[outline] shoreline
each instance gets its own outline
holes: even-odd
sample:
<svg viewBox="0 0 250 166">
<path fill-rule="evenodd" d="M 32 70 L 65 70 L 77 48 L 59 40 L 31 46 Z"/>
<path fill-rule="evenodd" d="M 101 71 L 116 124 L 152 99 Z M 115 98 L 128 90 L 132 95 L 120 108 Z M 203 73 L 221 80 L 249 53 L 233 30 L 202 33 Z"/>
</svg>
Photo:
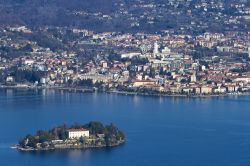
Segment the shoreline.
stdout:
<svg viewBox="0 0 250 166">
<path fill-rule="evenodd" d="M 23 148 L 19 146 L 21 145 L 17 144 L 10 147 L 12 149 L 17 149 L 18 151 L 25 152 L 33 152 L 46 151 L 63 150 L 73 150 L 78 149 L 78 150 L 95 149 L 108 148 L 115 147 L 120 145 L 125 144 L 126 141 L 124 140 L 122 140 L 118 142 L 111 145 L 100 145 L 90 146 L 92 145 L 88 146 L 78 146 L 80 145 L 74 146 L 57 147 L 40 148 L 33 148 L 31 147 L 27 148 Z"/>
<path fill-rule="evenodd" d="M 194 95 L 178 94 L 152 94 L 146 93 L 134 92 L 118 91 L 107 91 L 106 93 L 114 94 L 127 95 L 136 96 L 136 95 L 140 96 L 144 96 L 161 97 L 173 97 L 190 98 L 204 98 L 215 97 L 219 97 L 236 96 L 250 96 L 250 92 L 236 93 L 217 94 L 200 95 Z"/>
<path fill-rule="evenodd" d="M 199 94 L 194 94 L 190 95 L 186 94 L 168 94 L 156 93 L 152 94 L 148 93 L 136 92 L 120 91 L 114 90 L 101 91 L 97 91 L 93 88 L 74 87 L 64 87 L 56 86 L 52 87 L 38 86 L 10 86 L 0 85 L 0 89 L 16 89 L 35 90 L 60 90 L 72 92 L 95 93 L 93 92 L 102 93 L 113 94 L 135 96 L 142 96 L 161 97 L 172 97 L 191 98 L 200 98 L 219 97 L 238 96 L 250 96 L 250 92 L 241 92 L 218 94 L 209 94 L 205 95 Z"/>
</svg>

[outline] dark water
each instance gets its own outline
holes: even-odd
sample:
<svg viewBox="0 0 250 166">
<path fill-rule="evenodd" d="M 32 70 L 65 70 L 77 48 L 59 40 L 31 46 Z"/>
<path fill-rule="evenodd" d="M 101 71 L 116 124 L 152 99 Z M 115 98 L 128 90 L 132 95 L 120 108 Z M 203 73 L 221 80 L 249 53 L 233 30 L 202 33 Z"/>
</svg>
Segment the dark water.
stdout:
<svg viewBox="0 0 250 166">
<path fill-rule="evenodd" d="M 100 166 L 98 165 L 117 166 L 128 165 L 133 166 L 142 165 L 146 166 L 157 165 L 182 166 L 250 166 L 250 97 L 231 97 L 199 99 L 175 98 L 163 98 L 132 96 L 124 96 L 104 94 L 93 94 L 71 93 L 56 91 L 40 91 L 0 90 L 0 166 L 28 166 L 32 165 L 39 166 L 82 166 L 89 165 Z M 112 122 L 124 131 L 127 136 L 127 143 L 122 146 L 110 149 L 105 149 L 78 151 L 63 151 L 35 153 L 22 153 L 8 147 L 17 142 L 19 138 L 38 129 L 47 129 L 63 123 L 71 124 L 75 122 L 84 123 L 92 120 L 96 120 L 106 123 Z"/>
</svg>

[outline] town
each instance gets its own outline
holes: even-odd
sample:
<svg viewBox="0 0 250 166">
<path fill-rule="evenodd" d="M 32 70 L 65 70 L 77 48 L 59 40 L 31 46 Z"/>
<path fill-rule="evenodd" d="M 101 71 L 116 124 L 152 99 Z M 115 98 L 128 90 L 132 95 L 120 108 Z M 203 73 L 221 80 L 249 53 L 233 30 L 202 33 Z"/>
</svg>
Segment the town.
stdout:
<svg viewBox="0 0 250 166">
<path fill-rule="evenodd" d="M 108 31 L 90 30 L 89 28 L 50 26 L 31 27 L 23 25 L 9 25 L 0 27 L 0 77 L 1 87 L 38 88 L 65 88 L 86 89 L 95 91 L 123 93 L 170 95 L 186 95 L 190 96 L 205 95 L 212 95 L 241 94 L 250 92 L 250 45 L 249 16 L 250 10 L 248 2 L 242 1 L 237 3 L 233 3 L 227 8 L 223 2 L 203 2 L 192 4 L 188 1 L 180 1 L 167 4 L 171 10 L 173 15 L 179 15 L 173 12 L 179 7 L 194 5 L 194 9 L 182 10 L 191 17 L 199 18 L 197 12 L 201 11 L 203 17 L 209 16 L 217 21 L 216 24 L 221 24 L 219 28 L 208 30 L 210 25 L 195 18 L 189 24 L 182 21 L 174 27 L 169 27 L 155 32 L 134 30 L 124 31 Z M 131 16 L 132 21 L 128 29 L 148 27 L 140 24 L 140 19 L 146 19 L 146 23 L 154 25 L 162 18 L 160 14 L 151 16 L 146 12 L 141 17 Z M 133 8 L 149 8 L 150 13 L 164 13 L 164 6 L 139 1 Z M 91 13 L 96 17 L 111 21 L 114 16 Z M 121 3 L 118 10 L 128 16 L 129 12 L 124 9 Z M 90 15 L 90 13 L 75 11 L 73 15 Z M 232 8 L 236 15 L 221 13 Z M 220 31 L 222 27 L 228 29 Z"/>
</svg>

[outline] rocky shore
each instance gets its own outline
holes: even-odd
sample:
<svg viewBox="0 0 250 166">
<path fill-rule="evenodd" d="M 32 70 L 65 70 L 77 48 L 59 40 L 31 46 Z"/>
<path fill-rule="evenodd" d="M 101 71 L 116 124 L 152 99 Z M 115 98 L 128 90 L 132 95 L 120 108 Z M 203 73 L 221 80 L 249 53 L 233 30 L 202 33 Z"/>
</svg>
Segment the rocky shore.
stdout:
<svg viewBox="0 0 250 166">
<path fill-rule="evenodd" d="M 100 144 L 102 145 L 66 145 L 68 144 L 62 145 L 56 145 L 51 147 L 41 148 L 25 147 L 25 148 L 21 146 L 18 144 L 11 147 L 12 148 L 17 149 L 17 150 L 26 152 L 33 151 L 46 151 L 59 150 L 76 149 L 89 149 L 102 148 L 113 147 L 118 146 L 125 143 L 125 140 L 121 140 L 116 143 L 114 143 L 110 145 Z"/>
</svg>

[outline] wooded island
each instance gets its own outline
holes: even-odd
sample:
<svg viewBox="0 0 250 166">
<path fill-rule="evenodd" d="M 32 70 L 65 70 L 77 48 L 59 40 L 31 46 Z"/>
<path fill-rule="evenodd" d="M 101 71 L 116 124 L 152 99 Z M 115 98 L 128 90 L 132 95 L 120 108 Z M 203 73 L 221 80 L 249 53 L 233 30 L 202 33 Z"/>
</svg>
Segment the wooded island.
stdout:
<svg viewBox="0 0 250 166">
<path fill-rule="evenodd" d="M 51 130 L 38 130 L 35 135 L 28 135 L 20 140 L 16 147 L 18 150 L 25 151 L 54 150 L 57 149 L 80 149 L 91 148 L 110 147 L 119 145 L 125 142 L 125 137 L 124 133 L 111 123 L 112 124 L 106 125 L 99 122 L 90 122 L 83 125 L 79 124 L 75 124 L 71 126 L 67 126 L 66 124 L 52 128 Z"/>
</svg>

